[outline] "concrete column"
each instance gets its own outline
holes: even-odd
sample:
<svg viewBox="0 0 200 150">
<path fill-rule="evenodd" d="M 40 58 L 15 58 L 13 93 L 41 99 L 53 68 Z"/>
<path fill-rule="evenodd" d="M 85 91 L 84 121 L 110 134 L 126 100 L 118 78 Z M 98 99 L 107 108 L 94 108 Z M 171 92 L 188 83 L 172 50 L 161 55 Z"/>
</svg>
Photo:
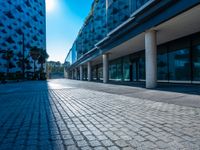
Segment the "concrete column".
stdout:
<svg viewBox="0 0 200 150">
<path fill-rule="evenodd" d="M 88 77 L 88 81 L 91 81 L 92 79 L 92 71 L 91 62 L 88 62 L 87 65 L 87 69 Z"/>
<path fill-rule="evenodd" d="M 75 68 L 75 78 L 77 81 L 78 77 L 77 68 Z"/>
<path fill-rule="evenodd" d="M 72 75 L 71 79 L 74 79 L 74 70 L 72 70 Z"/>
<path fill-rule="evenodd" d="M 82 82 L 83 78 L 83 66 L 81 64 L 80 69 L 80 79 Z"/>
<path fill-rule="evenodd" d="M 69 71 L 66 71 L 65 67 L 64 70 L 64 78 L 70 79 L 69 78 Z"/>
<path fill-rule="evenodd" d="M 109 65 L 108 60 L 109 62 L 109 58 L 108 54 L 103 54 L 102 58 L 103 56 L 103 82 L 106 83 L 108 82 L 109 78 Z"/>
<path fill-rule="evenodd" d="M 157 85 L 157 48 L 156 31 L 154 30 L 149 30 L 151 31 L 146 31 L 145 36 L 145 52 L 146 74 L 146 88 L 155 88 Z"/>
</svg>

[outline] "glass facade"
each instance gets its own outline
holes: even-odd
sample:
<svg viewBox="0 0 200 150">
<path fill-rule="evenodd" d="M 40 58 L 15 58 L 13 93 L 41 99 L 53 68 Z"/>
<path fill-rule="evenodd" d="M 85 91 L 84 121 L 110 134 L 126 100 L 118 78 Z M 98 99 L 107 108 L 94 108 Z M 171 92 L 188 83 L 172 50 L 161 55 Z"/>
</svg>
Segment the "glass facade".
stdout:
<svg viewBox="0 0 200 150">
<path fill-rule="evenodd" d="M 66 66 L 69 67 L 89 51 L 93 49 L 97 43 L 106 37 L 106 35 L 129 18 L 131 14 L 146 4 L 150 0 L 95 0 L 92 6 L 91 11 L 79 33 L 66 59 Z M 178 82 L 191 83 L 200 82 L 200 33 L 198 33 L 193 35 L 169 42 L 158 46 L 157 57 L 157 77 L 158 81 L 163 82 Z M 113 60 L 109 62 L 109 80 L 116 81 L 126 81 L 130 82 L 139 81 L 145 81 L 145 52 L 141 48 L 141 51 L 136 53 Z M 92 79 L 99 81 L 103 79 L 102 63 L 97 65 L 92 66 Z M 87 81 L 87 67 L 83 71 L 83 79 Z"/>
<path fill-rule="evenodd" d="M 192 35 L 185 38 L 180 39 L 158 46 L 157 59 L 157 78 L 159 82 L 177 82 L 190 83 L 194 82 L 200 83 L 200 39 L 196 38 L 197 36 Z M 128 81 L 132 82 L 139 81 L 145 81 L 145 53 L 143 49 L 142 51 L 123 57 L 113 60 L 109 62 L 109 80 L 114 81 Z M 98 74 L 102 74 L 102 64 L 101 67 L 101 71 L 96 65 L 93 69 L 93 80 L 100 80 L 97 78 Z M 200 38 L 200 33 L 198 34 Z"/>
<path fill-rule="evenodd" d="M 121 80 L 126 81 L 130 81 L 130 60 L 128 56 L 126 57 L 124 57 L 123 60 L 123 65 L 122 63 L 123 67 L 123 79 Z"/>
<path fill-rule="evenodd" d="M 102 39 L 106 37 L 107 33 L 108 33 L 128 19 L 132 13 L 138 9 L 145 4 L 145 3 L 150 0 L 94 0 L 93 4 L 92 5 L 91 11 L 86 19 L 84 24 L 79 32 L 79 33 L 69 53 L 74 53 L 72 54 L 68 54 L 66 60 L 66 64 L 69 64 L 69 66 L 75 62 L 82 56 L 95 47 L 95 44 L 102 40 Z M 73 57 L 71 58 L 68 57 Z"/>
<path fill-rule="evenodd" d="M 66 68 L 70 67 L 70 65 L 72 65 L 75 61 L 76 63 L 78 52 L 77 54 L 76 48 L 76 44 L 74 44 L 72 48 L 69 52 L 67 58 L 66 56 L 65 65 Z"/>
<path fill-rule="evenodd" d="M 160 46 L 158 47 L 157 58 L 157 78 L 159 82 L 159 80 L 168 81 L 169 79 L 169 77 L 168 70 L 169 72 L 168 68 L 169 70 L 168 66 L 168 62 L 167 47 L 165 46 Z"/>
<path fill-rule="evenodd" d="M 193 82 L 197 82 L 200 83 L 200 34 L 195 35 L 192 39 L 192 66 L 191 64 L 192 70 L 192 78 Z"/>
<path fill-rule="evenodd" d="M 193 81 L 200 81 L 200 44 L 193 47 L 193 55 L 192 53 L 193 59 L 193 64 L 192 62 L 193 70 L 192 69 L 193 77 Z"/>
<path fill-rule="evenodd" d="M 99 81 L 103 80 L 103 69 L 102 64 L 98 64 L 100 65 L 96 65 L 92 67 L 92 79 L 95 81 Z"/>
<path fill-rule="evenodd" d="M 185 81 L 189 81 L 190 79 L 190 71 L 191 73 L 190 64 L 190 56 L 189 49 L 178 49 L 180 50 L 173 51 L 168 53 L 169 59 L 169 80 L 174 80 Z"/>
<path fill-rule="evenodd" d="M 123 65 L 122 67 L 123 63 L 122 65 L 122 59 L 118 59 L 110 63 L 109 68 L 109 74 L 110 80 L 122 81 L 120 80 L 122 80 L 122 76 L 123 68 L 122 69 Z"/>
</svg>

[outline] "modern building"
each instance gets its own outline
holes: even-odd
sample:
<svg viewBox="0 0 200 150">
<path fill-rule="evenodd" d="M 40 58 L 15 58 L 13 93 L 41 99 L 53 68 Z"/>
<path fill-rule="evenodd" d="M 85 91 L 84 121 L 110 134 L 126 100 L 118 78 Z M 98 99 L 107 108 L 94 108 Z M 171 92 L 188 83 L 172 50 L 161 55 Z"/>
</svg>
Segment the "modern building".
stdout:
<svg viewBox="0 0 200 150">
<path fill-rule="evenodd" d="M 11 72 L 23 71 L 22 70 L 20 66 L 17 62 L 18 58 L 19 55 L 23 55 L 24 58 L 32 59 L 29 56 L 29 52 L 31 47 L 36 47 L 44 49 L 46 49 L 46 33 L 45 4 L 45 0 L 0 0 L 0 73 L 5 72 L 7 63 L 2 57 L 7 51 L 11 51 L 11 49 L 14 53 L 12 58 L 11 59 L 12 62 L 15 67 L 11 68 L 10 71 Z M 31 62 L 32 70 L 29 70 L 31 67 L 29 67 L 25 68 L 25 71 L 31 71 L 33 70 L 33 62 L 32 64 Z"/>
<path fill-rule="evenodd" d="M 89 14 L 65 60 L 66 65 L 65 70 L 67 77 L 73 79 L 101 81 L 106 83 L 110 80 L 114 81 L 135 82 L 141 81 L 146 83 L 146 88 L 155 88 L 158 82 L 173 83 L 184 83 L 193 84 L 200 83 L 200 9 L 200 0 L 176 0 L 178 1 L 170 0 L 94 0 L 91 11 Z"/>
</svg>

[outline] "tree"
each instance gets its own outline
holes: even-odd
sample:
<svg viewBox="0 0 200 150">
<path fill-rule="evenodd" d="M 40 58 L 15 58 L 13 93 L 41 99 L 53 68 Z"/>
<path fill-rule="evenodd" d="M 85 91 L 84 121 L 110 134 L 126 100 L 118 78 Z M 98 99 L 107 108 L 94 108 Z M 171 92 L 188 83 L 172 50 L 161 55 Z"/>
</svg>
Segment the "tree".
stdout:
<svg viewBox="0 0 200 150">
<path fill-rule="evenodd" d="M 46 51 L 45 49 L 40 49 L 40 55 L 38 59 L 38 63 L 42 65 L 41 66 L 40 69 L 43 74 L 44 68 L 44 66 L 43 66 L 46 61 L 46 60 L 49 56 Z"/>
<path fill-rule="evenodd" d="M 7 61 L 6 65 L 5 65 L 7 69 L 6 73 L 8 77 L 9 70 L 15 67 L 17 67 L 13 64 L 12 60 L 14 56 L 14 52 L 12 50 L 8 50 L 3 54 L 2 58 Z"/>
<path fill-rule="evenodd" d="M 35 64 L 38 59 L 39 59 L 40 53 L 40 49 L 36 47 L 32 47 L 30 50 L 30 55 L 33 60 L 34 66 L 34 73 L 35 75 L 36 64 Z"/>
<path fill-rule="evenodd" d="M 29 57 L 31 56 L 28 56 L 23 59 L 23 55 L 20 51 L 18 54 L 17 52 L 17 58 L 18 56 L 16 64 L 18 65 L 18 68 L 19 66 L 22 70 L 23 73 L 23 63 L 25 68 L 25 69 L 29 70 L 33 68 L 31 67 Z"/>
<path fill-rule="evenodd" d="M 17 52 L 17 57 L 18 57 L 16 62 L 17 66 L 21 68 L 22 70 L 23 68 L 22 69 L 23 65 L 23 56 L 21 52 L 19 52 L 18 54 Z"/>
</svg>

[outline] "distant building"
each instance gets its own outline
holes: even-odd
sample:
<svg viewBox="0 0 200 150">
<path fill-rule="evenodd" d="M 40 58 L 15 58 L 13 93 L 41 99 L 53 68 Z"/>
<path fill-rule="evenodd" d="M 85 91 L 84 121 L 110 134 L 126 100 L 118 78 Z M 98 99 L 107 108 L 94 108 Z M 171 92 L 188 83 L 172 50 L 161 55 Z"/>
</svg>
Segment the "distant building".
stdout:
<svg viewBox="0 0 200 150">
<path fill-rule="evenodd" d="M 10 72 L 22 71 L 21 67 L 19 66 L 17 62 L 19 53 L 23 54 L 24 52 L 24 57 L 29 59 L 30 61 L 29 52 L 30 48 L 35 46 L 39 48 L 46 49 L 46 38 L 45 5 L 45 0 L 0 0 L 0 66 L 0 72 L 5 72 L 6 70 L 6 62 L 2 57 L 2 55 L 5 55 L 6 51 L 12 50 L 14 53 L 14 55 L 11 61 L 15 67 L 11 68 Z M 30 68 L 25 68 L 25 71 L 33 71 L 33 63 L 31 63 L 32 69 L 29 67 Z"/>
<path fill-rule="evenodd" d="M 46 64 L 46 68 L 47 78 L 51 79 L 54 78 L 63 78 L 64 76 L 64 65 L 62 64 L 58 61 L 48 61 Z"/>
<path fill-rule="evenodd" d="M 48 60 L 47 65 L 53 67 L 58 68 L 62 66 L 61 62 L 57 61 L 49 61 Z"/>
<path fill-rule="evenodd" d="M 73 79 L 101 81 L 107 83 L 110 79 L 111 81 L 132 82 L 145 82 L 147 88 L 152 88 L 156 87 L 157 82 L 174 83 L 200 83 L 200 18 L 199 14 L 200 10 L 200 0 L 178 0 L 180 1 L 167 0 L 94 0 L 91 10 L 76 39 L 66 58 L 65 63 L 66 64 L 65 71 L 66 77 Z"/>
</svg>

